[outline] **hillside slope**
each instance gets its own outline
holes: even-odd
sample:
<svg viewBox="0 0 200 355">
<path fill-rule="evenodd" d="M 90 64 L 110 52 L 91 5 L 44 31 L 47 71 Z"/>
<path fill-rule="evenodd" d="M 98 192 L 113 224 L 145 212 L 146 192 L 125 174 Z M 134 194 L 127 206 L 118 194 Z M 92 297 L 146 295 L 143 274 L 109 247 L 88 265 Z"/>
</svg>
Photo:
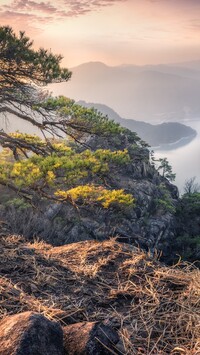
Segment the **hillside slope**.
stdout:
<svg viewBox="0 0 200 355">
<path fill-rule="evenodd" d="M 102 242 L 91 241 L 77 243 L 60 247 L 53 247 L 42 242 L 27 243 L 23 237 L 7 235 L 1 231 L 0 248 L 1 252 L 0 269 L 0 286 L 1 290 L 0 315 L 1 320 L 8 315 L 31 311 L 42 313 L 50 319 L 58 320 L 63 325 L 86 321 L 103 321 L 118 330 L 121 340 L 116 349 L 116 354 L 139 354 L 143 355 L 158 354 L 174 354 L 179 355 L 197 354 L 200 349 L 200 330 L 199 326 L 200 318 L 200 302 L 199 271 L 190 265 L 171 267 L 167 267 L 130 245 L 120 244 L 113 240 Z"/>
<path fill-rule="evenodd" d="M 193 139 L 197 134 L 195 130 L 190 127 L 180 123 L 176 122 L 167 122 L 159 124 L 151 124 L 146 122 L 133 120 L 134 119 L 126 119 L 121 117 L 113 110 L 109 107 L 105 105 L 96 103 L 87 103 L 84 101 L 79 101 L 78 103 L 83 106 L 88 107 L 94 107 L 99 111 L 106 115 L 111 119 L 118 123 L 122 126 L 127 128 L 136 133 L 145 141 L 151 146 L 155 147 L 156 146 L 165 146 L 169 144 L 174 143 L 183 139 L 183 145 Z M 174 147 L 174 145 L 171 146 Z"/>
</svg>

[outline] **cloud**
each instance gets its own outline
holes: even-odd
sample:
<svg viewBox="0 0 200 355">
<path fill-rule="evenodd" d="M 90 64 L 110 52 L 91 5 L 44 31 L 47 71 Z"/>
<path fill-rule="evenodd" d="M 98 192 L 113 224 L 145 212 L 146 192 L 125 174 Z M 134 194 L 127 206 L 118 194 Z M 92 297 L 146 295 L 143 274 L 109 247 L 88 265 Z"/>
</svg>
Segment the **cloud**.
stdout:
<svg viewBox="0 0 200 355">
<path fill-rule="evenodd" d="M 54 13 L 57 9 L 52 4 L 44 2 L 39 2 L 28 0 L 27 1 L 21 0 L 13 0 L 10 5 L 6 5 L 2 6 L 2 8 L 4 7 L 5 9 L 17 11 L 21 12 L 36 11 L 40 11 L 44 14 L 49 13 L 47 14 L 51 14 Z"/>
<path fill-rule="evenodd" d="M 104 7 L 114 5 L 121 2 L 125 2 L 129 0 L 59 0 L 55 1 L 51 0 L 47 1 L 47 0 L 42 1 L 38 0 L 8 0 L 5 5 L 0 5 L 0 21 L 1 25 L 10 25 L 16 29 L 14 30 L 19 30 L 23 29 L 32 33 L 37 33 L 42 31 L 44 25 L 55 22 L 59 20 L 63 20 L 70 17 L 76 17 L 84 15 L 90 12 L 95 11 Z"/>
<path fill-rule="evenodd" d="M 121 2 L 125 2 L 128 0 L 64 0 L 60 0 L 56 1 L 56 2 L 52 0 L 48 1 L 26 0 L 10 0 L 9 4 L 0 6 L 0 18 L 4 19 L 4 15 L 8 19 L 14 16 L 24 18 L 24 14 L 28 19 L 32 15 L 35 22 L 46 21 L 48 18 L 50 22 L 59 18 L 74 17 L 86 14 L 86 13 L 97 10 L 103 7 L 108 6 L 114 5 Z M 47 19 L 47 15 L 49 16 Z"/>
<path fill-rule="evenodd" d="M 160 4 L 164 3 L 170 6 L 175 7 L 180 7 L 181 9 L 181 6 L 190 7 L 194 8 L 195 7 L 199 7 L 199 0 L 143 0 L 149 3 L 155 4 L 162 3 Z"/>
<path fill-rule="evenodd" d="M 186 27 L 187 29 L 191 29 L 193 32 L 193 30 L 195 31 L 199 31 L 200 29 L 200 19 L 198 18 L 193 18 L 195 19 L 191 19 L 187 25 Z"/>
</svg>

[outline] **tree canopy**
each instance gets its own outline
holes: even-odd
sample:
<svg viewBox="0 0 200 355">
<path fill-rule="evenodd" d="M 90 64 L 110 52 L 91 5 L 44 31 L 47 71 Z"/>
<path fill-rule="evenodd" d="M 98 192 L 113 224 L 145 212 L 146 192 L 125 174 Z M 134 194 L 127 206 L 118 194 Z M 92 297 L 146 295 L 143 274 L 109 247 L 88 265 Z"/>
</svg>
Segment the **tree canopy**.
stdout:
<svg viewBox="0 0 200 355">
<path fill-rule="evenodd" d="M 24 84 L 27 83 L 33 82 L 38 85 L 42 85 L 53 82 L 58 82 L 69 79 L 71 77 L 71 73 L 68 69 L 59 67 L 62 59 L 62 55 L 54 55 L 49 51 L 41 48 L 37 51 L 33 49 L 33 43 L 25 34 L 25 32 L 20 32 L 18 38 L 10 27 L 0 27 L 0 61 L 1 65 L 0 74 L 1 94 L 5 94 L 5 87 L 11 93 L 14 88 L 24 92 Z"/>
<path fill-rule="evenodd" d="M 103 176 L 113 164 L 126 164 L 129 159 L 128 151 L 119 151 L 113 152 L 101 149 L 92 152 L 88 149 L 80 149 L 79 143 L 87 145 L 88 138 L 92 135 L 100 135 L 104 137 L 121 134 L 124 129 L 95 110 L 82 107 L 70 99 L 63 97 L 54 98 L 42 89 L 45 85 L 55 82 L 68 81 L 71 76 L 71 72 L 61 66 L 62 55 L 53 55 L 50 51 L 44 49 L 34 50 L 32 41 L 21 31 L 18 37 L 10 27 L 0 27 L 0 113 L 11 119 L 10 114 L 17 116 L 21 121 L 25 121 L 39 130 L 40 136 L 17 132 L 9 134 L 4 130 L 0 129 L 0 144 L 3 148 L 0 157 L 0 184 L 7 186 L 32 201 L 36 195 L 45 198 L 63 201 L 80 201 L 82 197 L 90 202 L 97 201 L 105 208 L 111 204 L 118 202 L 125 205 L 133 204 L 133 196 L 125 194 L 122 190 L 112 190 L 102 187 Z"/>
</svg>

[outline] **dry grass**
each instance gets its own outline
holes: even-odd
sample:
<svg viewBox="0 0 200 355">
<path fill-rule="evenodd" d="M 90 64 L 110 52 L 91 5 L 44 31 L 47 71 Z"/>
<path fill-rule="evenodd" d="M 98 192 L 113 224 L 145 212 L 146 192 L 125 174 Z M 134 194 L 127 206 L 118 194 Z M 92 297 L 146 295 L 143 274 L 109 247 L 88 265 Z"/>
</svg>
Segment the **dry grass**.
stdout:
<svg viewBox="0 0 200 355">
<path fill-rule="evenodd" d="M 47 244 L 37 241 L 32 244 L 26 243 L 22 237 L 12 236 L 5 236 L 0 239 L 1 256 L 0 263 L 0 318 L 27 310 L 31 310 L 44 313 L 48 318 L 59 320 L 62 324 L 66 324 L 88 320 L 104 320 L 118 328 L 123 342 L 121 349 L 121 354 L 154 354 L 195 355 L 200 354 L 200 271 L 191 265 L 182 265 L 171 267 L 167 267 L 152 259 L 143 252 L 128 245 L 120 244 L 112 240 L 101 242 L 89 241 L 54 248 Z"/>
</svg>

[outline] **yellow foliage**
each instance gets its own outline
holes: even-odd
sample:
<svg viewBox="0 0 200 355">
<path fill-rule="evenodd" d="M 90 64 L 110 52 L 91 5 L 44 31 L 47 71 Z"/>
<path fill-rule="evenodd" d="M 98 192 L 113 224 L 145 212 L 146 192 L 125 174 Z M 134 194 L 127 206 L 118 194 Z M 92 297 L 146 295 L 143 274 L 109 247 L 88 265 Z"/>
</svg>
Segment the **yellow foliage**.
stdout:
<svg viewBox="0 0 200 355">
<path fill-rule="evenodd" d="M 23 161 L 17 162 L 14 164 L 10 173 L 11 178 L 15 178 L 15 182 L 18 187 L 21 187 L 24 183 L 25 180 L 27 186 L 33 184 L 40 179 L 42 175 L 39 167 L 31 161 L 29 160 L 25 160 L 27 161 Z"/>
<path fill-rule="evenodd" d="M 55 173 L 54 175 L 53 171 L 48 171 L 47 174 L 46 179 L 49 184 L 53 184 L 53 183 L 55 179 Z"/>
<path fill-rule="evenodd" d="M 98 179 L 108 173 L 113 165 L 123 165 L 130 161 L 130 158 L 127 150 L 119 151 L 112 151 L 104 149 L 100 149 L 93 151 L 88 149 L 78 153 L 72 147 L 68 146 L 66 140 L 58 140 L 52 139 L 48 141 L 42 141 L 38 136 L 16 132 L 9 135 L 12 137 L 30 143 L 43 152 L 47 149 L 48 154 L 35 154 L 29 151 L 25 148 L 15 150 L 19 160 L 15 160 L 12 150 L 8 148 L 3 150 L 0 154 L 0 179 L 5 182 L 14 183 L 17 188 L 40 188 L 52 189 L 51 194 L 60 186 L 65 186 L 66 190 L 75 184 L 77 185 L 82 183 L 81 179 L 88 178 L 92 180 L 98 173 Z M 123 190 L 107 190 L 100 186 L 88 185 L 84 185 L 65 191 L 59 190 L 54 194 L 62 200 L 68 197 L 74 200 L 80 200 L 93 203 L 99 203 L 105 208 L 116 205 L 128 206 L 133 204 L 133 196 L 125 194 Z"/>
<path fill-rule="evenodd" d="M 119 190 L 108 190 L 102 187 L 103 186 L 86 185 L 82 185 L 68 190 L 67 191 L 63 190 L 58 190 L 55 192 L 55 196 L 59 198 L 61 201 L 69 198 L 75 201 L 82 199 L 86 202 L 89 203 L 96 202 L 100 202 L 104 208 L 108 208 L 111 206 L 115 206 L 115 205 L 127 207 L 130 206 L 134 206 L 134 199 L 132 195 L 130 194 L 126 194 L 123 189 Z"/>
</svg>

